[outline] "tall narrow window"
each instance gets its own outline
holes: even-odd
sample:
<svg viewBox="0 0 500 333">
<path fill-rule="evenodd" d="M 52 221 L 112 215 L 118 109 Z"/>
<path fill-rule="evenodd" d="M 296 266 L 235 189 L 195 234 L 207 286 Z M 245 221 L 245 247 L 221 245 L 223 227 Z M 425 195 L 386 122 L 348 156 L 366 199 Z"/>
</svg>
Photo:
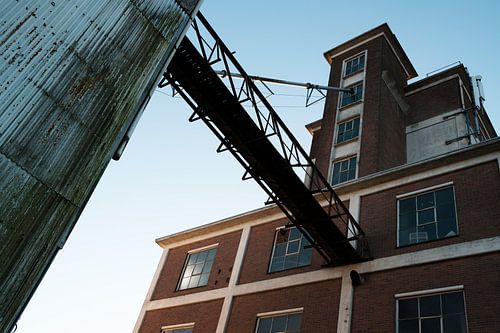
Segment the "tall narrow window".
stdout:
<svg viewBox="0 0 500 333">
<path fill-rule="evenodd" d="M 290 314 L 285 314 L 270 316 L 262 316 L 257 319 L 257 324 L 256 333 L 300 333 L 301 322 L 302 318 L 302 313 L 288 313 Z"/>
<path fill-rule="evenodd" d="M 363 54 L 347 61 L 346 63 L 345 72 L 345 76 L 347 76 L 357 72 L 363 70 L 365 66 L 365 55 Z"/>
<path fill-rule="evenodd" d="M 340 123 L 337 127 L 337 137 L 336 142 L 337 144 L 346 141 L 350 140 L 357 137 L 359 134 L 359 130 L 360 118 L 356 118 L 351 120 Z"/>
<path fill-rule="evenodd" d="M 359 101 L 362 99 L 363 91 L 363 83 L 361 82 L 351 87 L 347 87 L 353 89 L 353 92 L 343 92 L 341 96 L 341 107 L 343 107 Z"/>
<path fill-rule="evenodd" d="M 434 333 L 467 333 L 466 317 L 465 313 L 464 296 L 462 291 L 441 294 L 427 295 L 418 297 L 397 299 L 397 333 L 426 333 L 430 332 Z"/>
<path fill-rule="evenodd" d="M 198 252 L 189 253 L 186 260 L 183 271 L 177 290 L 180 290 L 198 287 L 207 285 L 209 276 L 216 253 L 217 249 L 216 248 L 213 248 Z"/>
<path fill-rule="evenodd" d="M 355 178 L 356 170 L 356 165 L 357 157 L 353 157 L 351 158 L 336 162 L 335 161 L 333 165 L 332 180 L 332 184 L 334 185 L 342 183 Z"/>
<path fill-rule="evenodd" d="M 273 248 L 272 256 L 269 268 L 269 272 L 281 271 L 287 269 L 309 265 L 311 262 L 312 252 L 312 248 L 309 247 L 310 244 L 300 231 L 296 227 L 290 228 L 281 228 L 276 231 L 275 236 L 275 240 Z"/>
<path fill-rule="evenodd" d="M 398 200 L 398 245 L 400 246 L 428 241 L 453 236 L 458 234 L 457 220 L 456 220 L 454 191 L 453 187 L 447 187 L 438 190 L 425 193 L 415 196 Z"/>
</svg>

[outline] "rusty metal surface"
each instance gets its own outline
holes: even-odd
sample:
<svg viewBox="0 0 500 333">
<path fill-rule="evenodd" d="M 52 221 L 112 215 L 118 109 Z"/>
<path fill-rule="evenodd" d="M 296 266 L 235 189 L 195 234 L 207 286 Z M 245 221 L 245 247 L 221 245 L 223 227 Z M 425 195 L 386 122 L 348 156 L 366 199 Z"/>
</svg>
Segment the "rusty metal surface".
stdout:
<svg viewBox="0 0 500 333">
<path fill-rule="evenodd" d="M 0 333 L 12 326 L 60 246 L 61 247 L 81 212 L 121 139 L 138 111 L 152 92 L 172 53 L 174 45 L 184 34 L 189 22 L 188 9 L 193 13 L 200 1 L 151 0 L 3 0 L 0 15 L 0 279 Z"/>
</svg>

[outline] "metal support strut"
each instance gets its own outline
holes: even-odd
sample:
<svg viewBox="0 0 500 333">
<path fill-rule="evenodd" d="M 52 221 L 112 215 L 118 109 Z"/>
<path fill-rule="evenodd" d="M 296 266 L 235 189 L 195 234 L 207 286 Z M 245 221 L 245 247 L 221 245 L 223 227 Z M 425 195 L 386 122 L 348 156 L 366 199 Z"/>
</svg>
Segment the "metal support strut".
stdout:
<svg viewBox="0 0 500 333">
<path fill-rule="evenodd" d="M 182 41 L 165 74 L 160 86 L 170 83 L 179 95 L 183 97 L 193 110 L 190 121 L 201 119 L 221 141 L 218 152 L 229 151 L 245 169 L 243 179 L 253 178 L 269 196 L 268 203 L 274 203 L 280 208 L 292 224 L 298 228 L 329 264 L 345 264 L 370 259 L 363 231 L 340 199 L 261 92 L 257 88 L 252 78 L 245 71 L 203 16 L 199 12 L 193 24 L 195 33 L 196 47 L 187 37 Z M 217 75 L 215 66 L 221 66 L 226 75 L 222 78 Z M 305 176 L 305 183 L 298 175 Z"/>
</svg>

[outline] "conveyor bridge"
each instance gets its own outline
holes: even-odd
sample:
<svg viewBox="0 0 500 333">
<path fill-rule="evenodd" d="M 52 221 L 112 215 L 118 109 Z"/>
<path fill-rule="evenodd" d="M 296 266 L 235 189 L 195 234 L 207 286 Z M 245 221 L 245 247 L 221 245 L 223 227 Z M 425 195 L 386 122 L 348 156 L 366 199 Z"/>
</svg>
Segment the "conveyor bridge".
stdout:
<svg viewBox="0 0 500 333">
<path fill-rule="evenodd" d="M 245 167 L 244 179 L 253 178 L 265 191 L 269 196 L 268 203 L 273 203 L 280 207 L 291 223 L 303 233 L 329 264 L 338 265 L 362 261 L 370 258 L 363 231 L 338 196 L 255 84 L 203 16 L 199 13 L 193 24 L 195 35 L 193 43 L 186 36 L 179 46 L 160 84 L 160 88 L 171 84 L 175 91 L 182 96 L 194 111 L 189 121 L 202 120 L 222 142 L 217 152 L 228 151 Z M 215 66 L 222 66 L 227 75 L 223 78 L 217 75 Z M 232 73 L 238 73 L 238 78 L 233 77 Z"/>
</svg>

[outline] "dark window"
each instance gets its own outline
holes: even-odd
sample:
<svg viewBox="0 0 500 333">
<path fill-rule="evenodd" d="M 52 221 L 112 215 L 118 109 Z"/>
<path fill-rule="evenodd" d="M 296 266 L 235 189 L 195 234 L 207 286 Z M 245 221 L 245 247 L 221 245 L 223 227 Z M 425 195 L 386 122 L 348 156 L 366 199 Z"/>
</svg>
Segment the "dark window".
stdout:
<svg viewBox="0 0 500 333">
<path fill-rule="evenodd" d="M 345 76 L 355 73 L 364 69 L 365 63 L 365 56 L 366 55 L 362 54 L 346 62 Z"/>
<path fill-rule="evenodd" d="M 262 317 L 258 318 L 257 325 L 256 333 L 299 333 L 301 324 L 302 314 L 300 313 L 293 313 L 291 314 L 279 315 L 266 317 Z"/>
<path fill-rule="evenodd" d="M 212 247 L 211 249 L 189 254 L 186 260 L 183 271 L 177 290 L 181 290 L 186 289 L 207 285 L 209 276 L 216 253 L 217 249 Z"/>
<path fill-rule="evenodd" d="M 397 303 L 398 323 L 397 333 L 466 333 L 467 331 L 463 291 L 441 294 L 402 299 L 398 299 Z"/>
<path fill-rule="evenodd" d="M 355 178 L 357 157 L 352 157 L 352 158 L 333 163 L 332 184 L 334 185 L 342 183 Z"/>
<path fill-rule="evenodd" d="M 362 99 L 363 91 L 363 83 L 359 83 L 355 85 L 349 88 L 353 88 L 353 92 L 342 92 L 341 105 L 341 107 L 343 107 L 361 100 Z"/>
<path fill-rule="evenodd" d="M 355 138 L 359 135 L 359 130 L 360 118 L 356 118 L 356 119 L 351 120 L 338 124 L 337 131 L 337 143 L 339 143 Z"/>
<path fill-rule="evenodd" d="M 455 204 L 453 186 L 435 191 L 426 193 L 409 198 L 398 200 L 398 207 L 399 211 L 398 222 L 398 245 L 400 246 L 428 241 L 453 236 L 458 234 L 455 209 Z"/>
<path fill-rule="evenodd" d="M 310 243 L 297 228 L 293 227 L 291 228 L 283 228 L 276 231 L 275 235 L 275 239 L 272 256 L 269 269 L 269 272 L 281 271 L 287 269 L 309 265 L 311 262 L 312 252 L 312 248 L 309 247 Z"/>
</svg>

